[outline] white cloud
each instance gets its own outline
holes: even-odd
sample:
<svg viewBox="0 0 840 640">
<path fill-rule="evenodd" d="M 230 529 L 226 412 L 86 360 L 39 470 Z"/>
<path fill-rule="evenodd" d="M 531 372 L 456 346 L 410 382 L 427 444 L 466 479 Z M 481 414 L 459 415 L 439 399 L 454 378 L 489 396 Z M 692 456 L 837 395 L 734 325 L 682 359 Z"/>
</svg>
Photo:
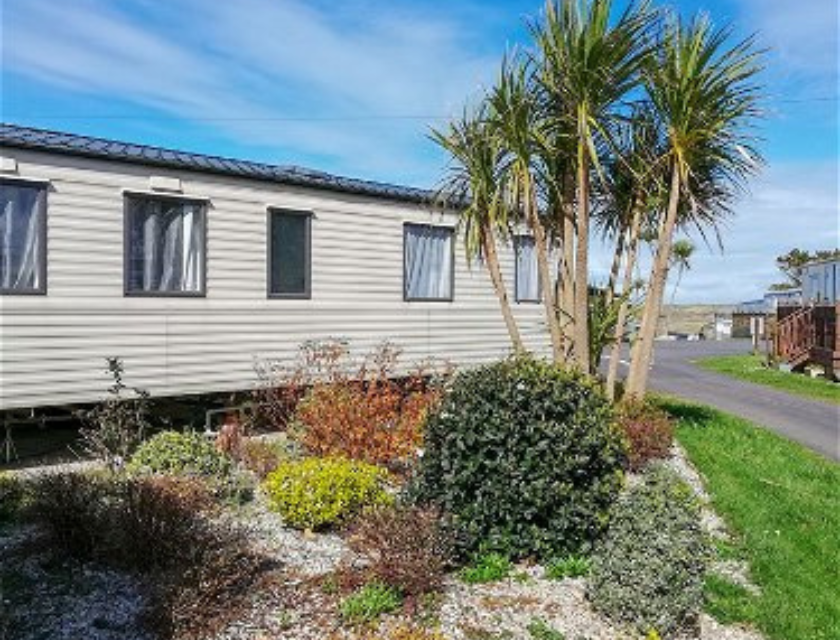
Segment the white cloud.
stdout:
<svg viewBox="0 0 840 640">
<path fill-rule="evenodd" d="M 811 92 L 822 89 L 824 94 L 837 95 L 838 77 L 838 0 L 742 0 L 743 7 L 741 22 L 745 29 L 757 32 L 761 45 L 769 47 L 772 71 L 781 75 L 785 80 L 795 76 L 801 81 L 798 85 L 787 85 L 788 89 Z"/>
<path fill-rule="evenodd" d="M 46 0 L 6 0 L 3 30 L 3 68 L 57 88 L 134 102 L 186 120 L 217 119 L 209 124 L 238 142 L 275 149 L 293 163 L 295 156 L 314 156 L 327 159 L 335 171 L 370 177 L 390 174 L 391 179 L 430 182 L 438 169 L 429 165 L 430 148 L 423 143 L 431 117 L 453 112 L 468 94 L 491 76 L 498 57 L 483 57 L 469 50 L 468 25 L 396 12 L 363 14 L 363 19 L 350 20 L 347 13 L 294 1 L 246 0 L 239 2 L 186 2 L 157 5 L 141 1 L 123 4 L 124 13 L 98 0 L 63 3 Z"/>
<path fill-rule="evenodd" d="M 752 186 L 752 193 L 736 205 L 736 216 L 723 228 L 724 253 L 709 249 L 698 242 L 692 269 L 684 277 L 677 300 L 687 302 L 735 302 L 760 297 L 771 283 L 783 280 L 775 265 L 775 257 L 797 247 L 810 250 L 840 247 L 840 220 L 838 216 L 837 160 L 819 163 L 782 163 L 771 166 Z"/>
</svg>

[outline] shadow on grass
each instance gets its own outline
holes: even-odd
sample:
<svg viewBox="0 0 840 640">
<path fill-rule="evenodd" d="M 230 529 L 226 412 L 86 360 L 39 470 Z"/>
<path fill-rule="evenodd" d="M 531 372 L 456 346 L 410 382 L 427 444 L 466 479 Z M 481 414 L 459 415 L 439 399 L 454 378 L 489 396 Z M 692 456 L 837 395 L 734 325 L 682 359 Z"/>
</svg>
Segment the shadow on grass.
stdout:
<svg viewBox="0 0 840 640">
<path fill-rule="evenodd" d="M 666 397 L 660 396 L 654 398 L 654 402 L 682 424 L 682 426 L 702 428 L 708 426 L 716 421 L 719 417 L 719 413 L 714 409 L 710 407 L 696 404 L 687 403 L 684 401 Z"/>
</svg>

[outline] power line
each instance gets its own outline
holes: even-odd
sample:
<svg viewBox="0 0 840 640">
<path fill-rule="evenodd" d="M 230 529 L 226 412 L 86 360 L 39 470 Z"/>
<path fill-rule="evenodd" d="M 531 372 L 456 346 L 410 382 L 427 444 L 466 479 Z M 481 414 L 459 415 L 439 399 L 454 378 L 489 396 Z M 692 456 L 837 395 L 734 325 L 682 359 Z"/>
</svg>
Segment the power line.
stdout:
<svg viewBox="0 0 840 640">
<path fill-rule="evenodd" d="M 88 115 L 70 114 L 33 114 L 3 114 L 4 119 L 18 119 L 22 118 L 41 119 L 101 120 L 180 120 L 234 122 L 342 122 L 365 121 L 400 120 L 430 120 L 447 119 L 451 116 L 441 115 L 389 115 L 381 114 L 337 116 L 294 116 L 272 117 L 256 117 L 196 116 L 171 116 L 160 114 L 92 114 Z"/>
<path fill-rule="evenodd" d="M 56 113 L 48 114 L 25 113 L 21 114 L 3 114 L 3 119 L 37 119 L 48 120 L 52 119 L 75 120 L 157 120 L 162 121 L 183 120 L 215 122 L 354 122 L 447 120 L 452 116 L 439 114 L 360 114 L 325 116 L 173 116 L 162 114 L 68 114 Z M 813 96 L 815 97 L 770 99 L 770 102 L 790 104 L 801 103 L 826 103 L 840 100 L 839 96 Z"/>
</svg>

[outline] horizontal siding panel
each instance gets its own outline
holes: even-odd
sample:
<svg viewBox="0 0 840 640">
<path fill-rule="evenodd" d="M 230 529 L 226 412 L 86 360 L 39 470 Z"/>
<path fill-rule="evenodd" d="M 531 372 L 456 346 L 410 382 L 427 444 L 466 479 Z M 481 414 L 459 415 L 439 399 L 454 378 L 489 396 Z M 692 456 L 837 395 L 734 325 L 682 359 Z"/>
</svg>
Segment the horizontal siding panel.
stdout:
<svg viewBox="0 0 840 640">
<path fill-rule="evenodd" d="M 346 338 L 357 355 L 388 338 L 404 350 L 405 364 L 432 356 L 465 366 L 494 359 L 509 351 L 509 341 L 489 278 L 481 265 L 467 266 L 461 245 L 456 246 L 455 300 L 450 303 L 403 301 L 403 222 L 455 223 L 455 218 L 414 205 L 219 176 L 13 150 L 23 176 L 51 179 L 48 201 L 48 296 L 0 296 L 0 408 L 86 402 L 101 398 L 110 381 L 104 371 L 106 356 L 121 356 L 125 361 L 127 380 L 156 394 L 183 394 L 251 389 L 258 381 L 253 362 L 259 358 L 292 362 L 306 339 Z M 146 191 L 150 174 L 181 178 L 186 195 L 208 197 L 207 294 L 202 298 L 141 298 L 123 296 L 123 189 Z M 313 211 L 312 300 L 275 300 L 266 298 L 267 205 Z M 525 343 L 544 352 L 547 342 L 541 305 L 514 305 Z M 512 296 L 514 268 L 510 246 L 501 248 L 502 267 Z"/>
</svg>

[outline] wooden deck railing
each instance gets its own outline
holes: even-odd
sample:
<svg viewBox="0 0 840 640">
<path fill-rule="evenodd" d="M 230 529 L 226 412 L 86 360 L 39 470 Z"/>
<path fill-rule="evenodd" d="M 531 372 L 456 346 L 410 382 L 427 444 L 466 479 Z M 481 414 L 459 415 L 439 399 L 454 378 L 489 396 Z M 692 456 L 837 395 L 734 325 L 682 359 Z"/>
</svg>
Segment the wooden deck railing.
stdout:
<svg viewBox="0 0 840 640">
<path fill-rule="evenodd" d="M 809 362 L 820 364 L 832 370 L 836 370 L 836 364 L 840 359 L 840 335 L 837 330 L 837 320 L 840 313 L 840 304 L 823 304 L 800 307 L 779 307 L 777 314 L 778 320 L 775 339 L 776 356 L 796 367 Z"/>
<path fill-rule="evenodd" d="M 780 319 L 777 326 L 776 339 L 776 356 L 794 365 L 807 358 L 811 350 L 816 344 L 816 334 L 812 307 L 802 307 Z"/>
</svg>

